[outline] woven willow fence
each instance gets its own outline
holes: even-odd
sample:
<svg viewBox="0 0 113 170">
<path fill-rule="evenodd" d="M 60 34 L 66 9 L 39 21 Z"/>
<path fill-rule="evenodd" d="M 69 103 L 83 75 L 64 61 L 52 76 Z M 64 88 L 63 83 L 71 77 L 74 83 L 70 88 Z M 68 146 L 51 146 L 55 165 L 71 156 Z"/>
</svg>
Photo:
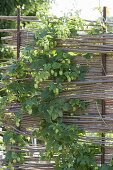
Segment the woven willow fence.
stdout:
<svg viewBox="0 0 113 170">
<path fill-rule="evenodd" d="M 58 47 L 62 47 L 63 51 L 69 51 L 83 53 L 91 53 L 92 55 L 91 59 L 86 59 L 79 55 L 74 58 L 75 62 L 81 65 L 88 67 L 88 71 L 86 74 L 84 81 L 74 81 L 68 84 L 69 90 L 64 93 L 67 98 L 78 98 L 84 100 L 88 103 L 88 107 L 85 111 L 81 111 L 75 116 L 69 116 L 68 114 L 64 114 L 63 121 L 67 124 L 76 124 L 81 128 L 85 130 L 87 135 L 81 138 L 80 140 L 86 142 L 91 142 L 95 144 L 101 144 L 101 151 L 99 155 L 96 155 L 96 159 L 99 164 L 108 163 L 112 159 L 113 149 L 113 137 L 110 135 L 113 131 L 113 33 L 107 34 L 103 29 L 103 34 L 97 35 L 83 35 L 68 39 L 64 40 L 57 40 Z M 5 20 L 17 21 L 18 25 L 18 29 L 8 29 L 0 30 L 0 32 L 6 32 L 11 33 L 11 36 L 1 38 L 3 41 L 10 46 L 13 46 L 13 50 L 17 50 L 17 59 L 21 59 L 20 52 L 21 48 L 24 47 L 28 44 L 33 43 L 34 39 L 34 33 L 30 30 L 20 30 L 20 21 L 26 21 L 39 22 L 36 17 L 20 16 L 17 17 L 13 16 L 0 16 L 0 19 Z M 24 151 L 28 153 L 28 155 L 25 159 L 24 165 L 19 165 L 16 169 L 20 168 L 25 169 L 36 169 L 40 170 L 45 169 L 54 169 L 54 162 L 39 161 L 39 151 L 44 152 L 45 148 L 44 145 L 39 145 L 36 143 L 36 139 L 32 139 L 34 142 L 30 145 L 23 148 L 17 148 L 12 146 L 11 149 L 17 151 L 17 152 Z M 22 118 L 20 127 L 19 131 L 20 131 L 26 134 L 32 128 L 39 126 L 40 118 L 35 118 L 29 115 L 24 114 Z M 20 104 L 16 102 L 6 108 L 6 112 L 10 112 L 14 113 L 20 108 Z M 98 132 L 102 135 L 99 137 L 95 136 L 95 133 L 99 133 Z M 2 69 L 7 70 L 7 66 Z M 108 24 L 113 24 L 111 23 L 105 23 Z"/>
</svg>

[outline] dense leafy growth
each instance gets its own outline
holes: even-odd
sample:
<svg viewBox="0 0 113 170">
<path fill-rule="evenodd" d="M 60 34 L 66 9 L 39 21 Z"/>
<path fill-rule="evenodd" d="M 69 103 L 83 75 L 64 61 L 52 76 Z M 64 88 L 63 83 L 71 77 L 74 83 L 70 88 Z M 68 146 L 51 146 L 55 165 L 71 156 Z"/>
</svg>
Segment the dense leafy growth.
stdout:
<svg viewBox="0 0 113 170">
<path fill-rule="evenodd" d="M 21 107 L 17 114 L 10 114 L 11 119 L 12 119 L 16 122 L 15 126 L 19 127 L 21 116 L 22 113 L 26 113 L 31 114 L 35 116 L 39 116 L 42 120 L 39 129 L 35 129 L 33 133 L 34 135 L 46 144 L 46 151 L 44 157 L 50 160 L 54 160 L 56 165 L 56 170 L 60 169 L 64 170 L 69 169 L 79 169 L 83 168 L 87 170 L 95 167 L 95 162 L 94 155 L 99 149 L 95 150 L 96 146 L 92 146 L 79 142 L 79 138 L 85 133 L 74 125 L 67 125 L 63 123 L 63 114 L 76 115 L 79 109 L 85 110 L 87 106 L 85 102 L 78 99 L 68 98 L 66 96 L 66 92 L 68 89 L 68 84 L 72 81 L 84 79 L 85 72 L 87 71 L 87 68 L 76 64 L 74 59 L 76 54 L 62 51 L 62 49 L 57 48 L 55 39 L 59 38 L 63 38 L 63 39 L 76 33 L 79 27 L 79 22 L 83 28 L 82 19 L 75 19 L 71 21 L 68 18 L 63 27 L 62 24 L 64 24 L 64 18 L 59 19 L 55 19 L 53 23 L 48 24 L 49 20 L 45 23 L 42 22 L 39 29 L 40 31 L 36 32 L 35 35 L 36 45 L 37 49 L 33 47 L 31 48 L 27 47 L 24 51 L 22 60 L 17 62 L 10 66 L 9 70 L 4 77 L 4 81 L 6 85 L 7 91 L 7 104 L 16 101 L 21 103 Z M 16 135 L 13 130 L 13 133 L 6 132 L 4 136 L 4 142 L 11 144 L 19 144 L 19 146 L 23 145 L 23 141 L 24 139 L 23 135 Z M 8 167 L 15 163 L 23 161 L 23 153 L 17 156 L 15 152 L 8 151 L 6 155 L 6 162 L 8 162 Z M 55 154 L 58 157 L 54 157 Z"/>
<path fill-rule="evenodd" d="M 24 133 L 20 128 L 21 119 L 23 114 L 26 113 L 39 118 L 40 120 L 40 126 L 33 130 L 32 137 L 36 137 L 40 142 L 45 144 L 46 148 L 45 153 L 41 155 L 41 159 L 53 161 L 55 162 L 55 170 L 60 170 L 110 170 L 111 166 L 104 166 L 100 168 L 96 165 L 95 154 L 99 153 L 99 146 L 93 145 L 86 143 L 80 141 L 81 137 L 85 135 L 85 132 L 76 125 L 68 125 L 64 123 L 63 115 L 67 115 L 74 116 L 78 115 L 80 110 L 85 110 L 88 105 L 84 100 L 68 97 L 69 86 L 72 81 L 83 80 L 88 68 L 76 63 L 75 58 L 78 53 L 67 52 L 58 47 L 57 43 L 59 39 L 63 40 L 67 38 L 79 35 L 79 31 L 85 29 L 86 25 L 78 16 L 69 18 L 63 17 L 59 19 L 55 17 L 50 18 L 46 16 L 47 9 L 41 13 L 42 7 L 36 15 L 40 17 L 41 23 L 29 25 L 29 27 L 37 28 L 37 31 L 34 32 L 35 44 L 31 44 L 24 49 L 23 51 L 21 60 L 13 62 L 13 64 L 8 66 L 8 71 L 1 74 L 1 78 L 4 85 L 4 93 L 0 99 L 0 111 L 1 113 L 0 118 L 3 126 L 4 124 L 7 130 L 4 134 L 4 142 L 6 146 L 6 151 L 7 151 L 5 160 L 8 168 L 13 170 L 15 165 L 19 163 L 23 163 L 25 154 L 24 151 L 17 154 L 17 152 L 11 150 L 14 146 L 23 147 L 28 143 L 31 136 L 31 134 Z M 19 109 L 14 112 L 10 111 L 6 112 L 5 107 L 15 103 L 19 105 Z M 43 1 L 34 1 L 34 6 L 31 13 L 35 13 L 37 4 L 42 2 L 48 9 L 47 2 Z M 88 59 L 91 54 L 79 54 Z M 9 58 L 13 55 L 6 56 L 4 48 L 5 58 Z M 17 4 L 21 1 L 15 1 Z M 28 1 L 22 1 L 22 4 L 26 2 Z"/>
</svg>

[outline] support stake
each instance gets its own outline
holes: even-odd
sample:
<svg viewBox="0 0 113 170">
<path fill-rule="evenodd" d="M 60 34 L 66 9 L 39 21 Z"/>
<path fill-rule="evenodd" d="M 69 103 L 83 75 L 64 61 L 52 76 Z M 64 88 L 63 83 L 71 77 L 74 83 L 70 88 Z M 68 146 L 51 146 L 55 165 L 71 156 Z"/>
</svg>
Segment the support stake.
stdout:
<svg viewBox="0 0 113 170">
<path fill-rule="evenodd" d="M 17 60 L 20 60 L 20 43 L 21 39 L 20 34 L 20 7 L 18 7 L 17 10 Z"/>
<path fill-rule="evenodd" d="M 105 143 L 104 145 L 105 139 L 105 133 L 103 133 L 101 134 L 102 140 L 103 145 L 102 143 L 101 146 L 101 165 L 105 164 Z M 106 57 L 107 55 L 106 54 L 102 54 L 102 76 L 106 76 Z M 106 113 L 105 108 L 105 104 L 106 106 L 105 100 L 102 100 L 102 117 L 104 117 Z M 105 21 L 106 23 L 106 7 L 103 7 L 103 22 L 106 26 Z M 103 33 L 106 33 L 106 29 L 107 28 L 103 27 Z M 102 43 L 105 44 L 105 42 Z"/>
</svg>

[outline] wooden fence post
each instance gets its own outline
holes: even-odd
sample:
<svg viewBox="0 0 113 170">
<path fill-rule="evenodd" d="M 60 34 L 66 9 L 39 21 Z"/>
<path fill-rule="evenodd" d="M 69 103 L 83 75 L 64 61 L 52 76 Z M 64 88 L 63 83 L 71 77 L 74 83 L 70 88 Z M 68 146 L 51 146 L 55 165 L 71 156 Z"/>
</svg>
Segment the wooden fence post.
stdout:
<svg viewBox="0 0 113 170">
<path fill-rule="evenodd" d="M 104 145 L 105 139 L 105 133 L 102 133 L 101 135 L 102 139 L 101 150 L 101 164 L 102 166 L 105 162 L 105 143 Z M 107 56 L 104 52 L 102 55 L 102 76 L 106 76 L 106 56 Z M 102 117 L 104 117 L 106 113 L 106 108 L 105 107 L 106 103 L 104 99 L 102 101 Z M 103 22 L 106 27 L 106 9 L 108 8 L 104 7 L 103 8 Z M 103 27 L 103 34 L 106 33 L 106 29 L 107 28 Z M 102 43 L 105 44 L 105 42 Z"/>
<path fill-rule="evenodd" d="M 20 34 L 20 7 L 18 7 L 17 10 L 17 60 L 20 60 L 20 43 L 21 39 Z"/>
</svg>

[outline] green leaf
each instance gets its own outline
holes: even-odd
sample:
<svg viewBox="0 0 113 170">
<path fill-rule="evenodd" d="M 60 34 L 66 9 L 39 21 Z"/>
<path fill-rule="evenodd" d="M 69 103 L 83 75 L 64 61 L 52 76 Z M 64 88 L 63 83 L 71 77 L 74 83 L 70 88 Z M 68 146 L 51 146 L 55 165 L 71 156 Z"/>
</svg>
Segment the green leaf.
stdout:
<svg viewBox="0 0 113 170">
<path fill-rule="evenodd" d="M 6 144 L 9 143 L 10 139 L 13 138 L 13 133 L 9 131 L 7 131 L 4 133 L 3 140 Z"/>
<path fill-rule="evenodd" d="M 55 69 L 59 69 L 61 66 L 61 64 L 56 62 L 55 61 L 52 65 L 52 68 Z"/>
</svg>

